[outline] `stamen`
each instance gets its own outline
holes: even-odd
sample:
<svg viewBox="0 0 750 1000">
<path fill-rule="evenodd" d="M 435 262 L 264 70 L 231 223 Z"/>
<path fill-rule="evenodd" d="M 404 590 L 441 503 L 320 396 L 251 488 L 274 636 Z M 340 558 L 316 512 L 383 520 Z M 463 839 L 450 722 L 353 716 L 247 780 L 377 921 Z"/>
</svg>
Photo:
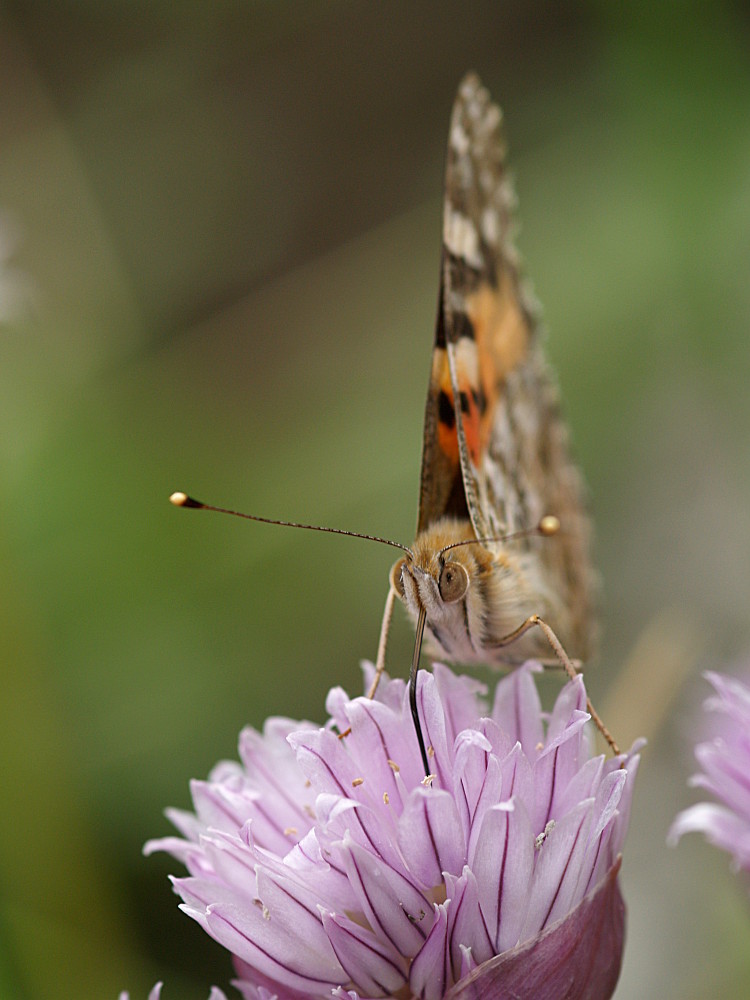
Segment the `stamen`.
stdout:
<svg viewBox="0 0 750 1000">
<path fill-rule="evenodd" d="M 544 829 L 535 839 L 535 849 L 540 850 L 545 841 L 556 824 L 554 820 L 552 819 L 547 822 Z"/>
</svg>

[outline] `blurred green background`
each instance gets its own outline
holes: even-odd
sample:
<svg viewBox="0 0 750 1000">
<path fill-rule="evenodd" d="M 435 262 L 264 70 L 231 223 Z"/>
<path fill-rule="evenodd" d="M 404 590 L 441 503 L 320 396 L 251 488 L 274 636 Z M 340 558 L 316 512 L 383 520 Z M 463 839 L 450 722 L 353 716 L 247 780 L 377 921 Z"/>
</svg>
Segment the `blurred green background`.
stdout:
<svg viewBox="0 0 750 1000">
<path fill-rule="evenodd" d="M 0 996 L 11 998 L 106 998 L 127 987 L 135 1000 L 159 977 L 169 998 L 205 998 L 210 982 L 228 986 L 230 962 L 177 907 L 165 875 L 180 868 L 166 857 L 141 858 L 141 843 L 170 829 L 161 810 L 189 804 L 187 782 L 234 752 L 238 730 L 273 713 L 323 721 L 325 691 L 336 683 L 360 691 L 359 659 L 374 655 L 391 554 L 367 543 L 247 524 L 169 507 L 173 489 L 265 515 L 348 527 L 411 542 L 415 522 L 422 418 L 437 291 L 443 159 L 452 94 L 467 68 L 477 69 L 505 112 L 523 226 L 520 243 L 550 328 L 549 347 L 592 496 L 605 592 L 605 642 L 590 688 L 621 743 L 649 734 L 621 881 L 629 907 L 629 942 L 617 998 L 746 998 L 750 967 L 750 906 L 725 857 L 694 836 L 670 851 L 664 837 L 674 813 L 696 797 L 686 789 L 705 669 L 738 664 L 750 646 L 750 12 L 746 3 L 497 2 L 201 3 L 0 0 L 0 547 L 2 819 L 0 823 Z M 410 658 L 410 629 L 399 619 L 389 658 L 394 672 Z"/>
</svg>

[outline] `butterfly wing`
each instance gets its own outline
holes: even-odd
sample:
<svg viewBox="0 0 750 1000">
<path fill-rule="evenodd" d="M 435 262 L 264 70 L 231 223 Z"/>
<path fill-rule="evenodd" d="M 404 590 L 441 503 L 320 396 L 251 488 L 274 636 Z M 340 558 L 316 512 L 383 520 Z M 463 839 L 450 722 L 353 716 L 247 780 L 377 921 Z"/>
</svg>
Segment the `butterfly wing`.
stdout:
<svg viewBox="0 0 750 1000">
<path fill-rule="evenodd" d="M 444 514 L 469 517 L 479 539 L 534 528 L 545 514 L 557 515 L 563 528 L 555 539 L 530 536 L 512 544 L 522 554 L 541 591 L 553 593 L 571 620 L 569 633 L 574 655 L 584 656 L 593 616 L 592 599 L 595 579 L 589 557 L 589 523 L 585 511 L 581 478 L 570 457 L 567 430 L 560 416 L 557 389 L 543 355 L 533 302 L 521 282 L 517 255 L 512 242 L 515 198 L 507 173 L 500 112 L 474 74 L 463 80 L 452 113 L 447 159 L 440 303 L 426 416 L 418 531 Z"/>
</svg>

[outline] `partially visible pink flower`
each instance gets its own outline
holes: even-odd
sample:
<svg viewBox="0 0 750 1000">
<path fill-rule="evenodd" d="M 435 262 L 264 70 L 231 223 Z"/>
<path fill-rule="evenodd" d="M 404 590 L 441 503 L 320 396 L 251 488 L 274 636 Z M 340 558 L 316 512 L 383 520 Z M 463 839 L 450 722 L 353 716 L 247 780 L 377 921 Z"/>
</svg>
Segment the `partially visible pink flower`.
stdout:
<svg viewBox="0 0 750 1000">
<path fill-rule="evenodd" d="M 734 869 L 750 872 L 750 685 L 738 679 L 711 671 L 704 675 L 716 692 L 703 703 L 706 711 L 720 713 L 719 732 L 714 738 L 696 745 L 695 755 L 702 770 L 691 779 L 690 784 L 708 791 L 718 802 L 697 804 L 678 814 L 669 832 L 669 840 L 673 845 L 685 832 L 702 831 L 709 842 L 732 854 Z"/>
<path fill-rule="evenodd" d="M 160 1000 L 163 983 L 159 981 L 151 990 L 148 996 L 148 1000 Z M 210 993 L 208 1000 L 227 1000 L 224 992 L 216 987 L 212 987 Z M 130 1000 L 129 992 L 125 991 L 120 993 L 119 1000 Z"/>
<path fill-rule="evenodd" d="M 639 757 L 635 752 L 612 759 L 591 755 L 586 734 L 585 691 L 581 677 L 563 688 L 549 717 L 542 712 L 533 674 L 539 668 L 529 663 L 499 682 L 491 709 L 482 684 L 436 665 L 433 674 L 421 673 L 417 699 L 435 780 L 426 785 L 404 683 L 398 679 L 381 683 L 376 700 L 350 698 L 335 688 L 326 702 L 331 719 L 325 729 L 277 718 L 267 721 L 262 734 L 247 728 L 240 736 L 241 764 L 225 762 L 215 768 L 208 781 L 191 784 L 195 814 L 172 810 L 167 814 L 183 835 L 150 842 L 145 851 L 166 850 L 187 866 L 190 876 L 173 880 L 184 910 L 233 954 L 240 992 L 248 1000 L 411 998 L 608 998 L 619 975 L 624 935 L 624 908 L 616 879 Z"/>
</svg>

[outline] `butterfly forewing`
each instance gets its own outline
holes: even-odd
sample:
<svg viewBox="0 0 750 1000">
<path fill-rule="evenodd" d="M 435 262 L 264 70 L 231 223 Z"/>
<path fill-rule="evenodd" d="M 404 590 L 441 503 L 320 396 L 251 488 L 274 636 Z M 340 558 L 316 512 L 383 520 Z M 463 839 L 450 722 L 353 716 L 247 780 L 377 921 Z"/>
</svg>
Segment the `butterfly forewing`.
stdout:
<svg viewBox="0 0 750 1000">
<path fill-rule="evenodd" d="M 519 590 L 540 594 L 539 611 L 552 609 L 553 623 L 576 656 L 586 657 L 594 619 L 592 596 L 595 580 L 589 558 L 589 528 L 580 476 L 570 457 L 566 427 L 560 417 L 557 390 L 543 355 L 533 301 L 522 283 L 513 242 L 514 195 L 507 175 L 501 113 L 473 74 L 462 82 L 452 113 L 447 158 L 440 299 L 425 421 L 418 536 L 445 515 L 469 519 L 476 538 L 486 538 L 534 528 L 545 514 L 555 514 L 563 527 L 554 539 L 527 535 L 507 548 L 518 561 Z"/>
</svg>

